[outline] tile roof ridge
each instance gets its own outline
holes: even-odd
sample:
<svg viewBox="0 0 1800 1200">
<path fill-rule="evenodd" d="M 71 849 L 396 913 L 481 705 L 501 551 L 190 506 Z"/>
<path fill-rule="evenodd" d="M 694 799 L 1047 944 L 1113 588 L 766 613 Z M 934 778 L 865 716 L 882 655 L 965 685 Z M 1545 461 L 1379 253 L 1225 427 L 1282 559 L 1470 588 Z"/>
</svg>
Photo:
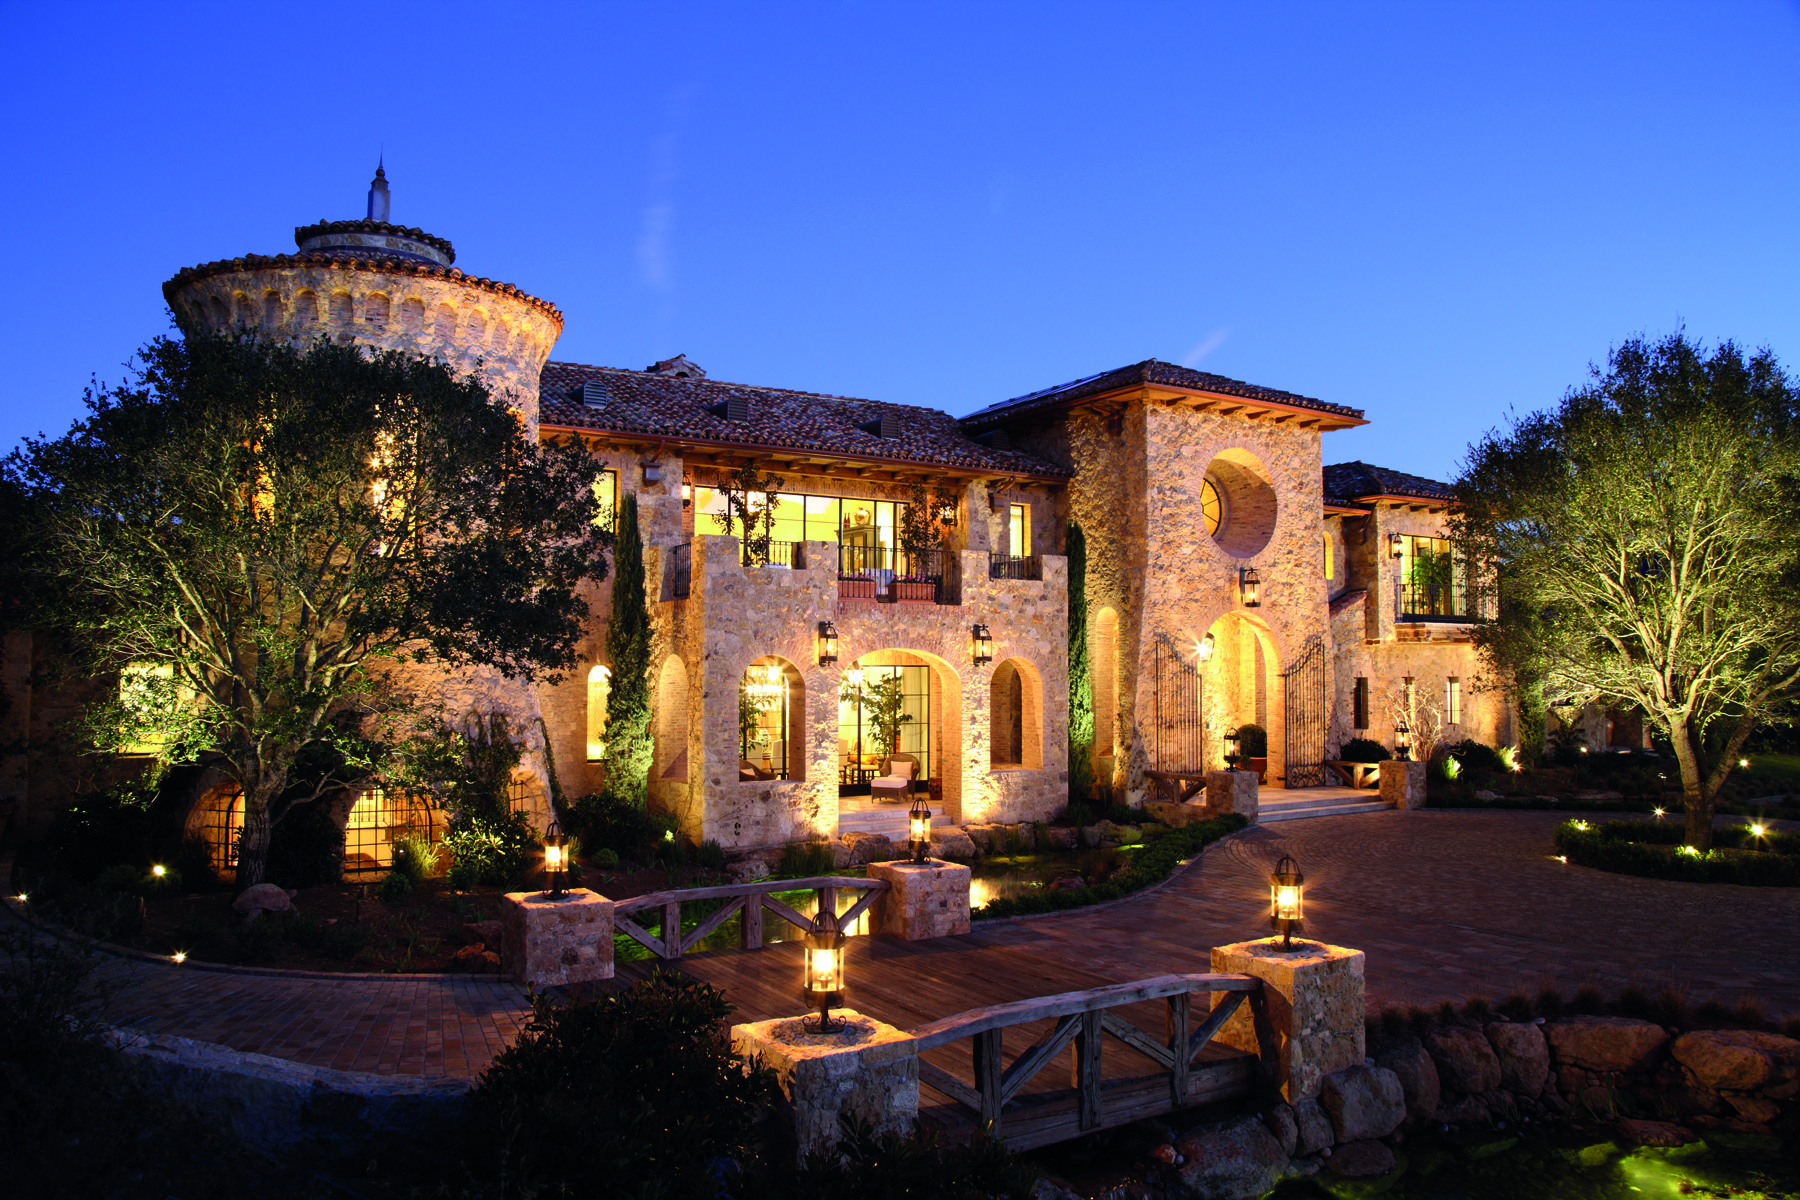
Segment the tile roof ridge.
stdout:
<svg viewBox="0 0 1800 1200">
<path fill-rule="evenodd" d="M 708 377 L 704 379 L 687 378 L 680 381 L 686 384 L 742 388 L 762 392 L 768 392 L 810 399 L 824 399 L 863 404 L 878 404 L 900 409 L 927 412 L 959 420 L 945 410 L 925 405 L 915 405 L 867 397 L 811 391 L 767 385 L 736 382 Z M 648 371 L 553 360 L 546 362 L 545 368 L 556 366 L 665 379 L 671 377 Z"/>
</svg>

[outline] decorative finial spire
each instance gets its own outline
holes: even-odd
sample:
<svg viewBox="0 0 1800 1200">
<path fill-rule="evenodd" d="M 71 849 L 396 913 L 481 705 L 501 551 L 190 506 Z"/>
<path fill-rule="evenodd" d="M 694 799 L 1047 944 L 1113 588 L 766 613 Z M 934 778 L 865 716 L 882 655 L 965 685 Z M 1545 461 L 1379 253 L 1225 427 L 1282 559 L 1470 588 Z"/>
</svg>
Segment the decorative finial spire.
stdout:
<svg viewBox="0 0 1800 1200">
<path fill-rule="evenodd" d="M 390 203 L 389 187 L 385 177 L 384 154 L 378 158 L 378 167 L 368 193 L 367 220 L 389 223 Z"/>
</svg>

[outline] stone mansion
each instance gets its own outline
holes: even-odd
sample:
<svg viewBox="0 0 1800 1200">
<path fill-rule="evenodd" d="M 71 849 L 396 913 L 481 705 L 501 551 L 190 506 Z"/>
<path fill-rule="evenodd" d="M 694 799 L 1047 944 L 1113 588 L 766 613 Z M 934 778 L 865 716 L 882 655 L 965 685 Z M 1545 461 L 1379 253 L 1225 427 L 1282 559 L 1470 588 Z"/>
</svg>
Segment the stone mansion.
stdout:
<svg viewBox="0 0 1800 1200">
<path fill-rule="evenodd" d="M 163 288 L 179 326 L 190 331 L 250 327 L 269 338 L 334 340 L 426 354 L 483 377 L 536 438 L 577 439 L 590 451 L 602 500 L 637 495 L 654 634 L 652 807 L 675 815 L 685 836 L 745 851 L 854 828 L 898 828 L 910 792 L 928 792 L 940 817 L 959 823 L 1043 819 L 1069 801 L 1068 526 L 1084 530 L 1096 780 L 1117 800 L 1146 800 L 1223 761 L 1227 733 L 1252 722 L 1267 731 L 1265 788 L 1338 784 L 1324 764 L 1352 737 L 1392 744 L 1402 715 L 1417 737 L 1512 742 L 1515 720 L 1502 693 L 1481 685 L 1461 576 L 1444 538 L 1450 495 L 1444 484 L 1363 463 L 1323 466 L 1325 438 L 1366 422 L 1360 410 L 1149 359 L 1043 389 L 959 418 L 935 409 L 720 381 L 684 355 L 637 370 L 551 360 L 564 320 L 552 303 L 458 267 L 449 241 L 389 222 L 387 181 L 378 171 L 365 219 L 324 221 L 296 229 L 294 253 L 234 257 L 179 271 Z M 517 787 L 530 808 L 547 808 L 546 732 L 561 785 L 571 797 L 604 787 L 610 580 L 591 585 L 584 669 L 559 685 L 531 687 L 477 672 L 433 683 L 454 711 L 506 710 L 532 741 Z M 766 557 L 723 529 L 726 476 L 747 464 L 782 479 Z M 922 550 L 904 537 L 907 506 L 921 484 L 948 500 L 941 543 Z M 904 697 L 897 744 L 879 744 L 866 697 L 878 683 Z"/>
</svg>

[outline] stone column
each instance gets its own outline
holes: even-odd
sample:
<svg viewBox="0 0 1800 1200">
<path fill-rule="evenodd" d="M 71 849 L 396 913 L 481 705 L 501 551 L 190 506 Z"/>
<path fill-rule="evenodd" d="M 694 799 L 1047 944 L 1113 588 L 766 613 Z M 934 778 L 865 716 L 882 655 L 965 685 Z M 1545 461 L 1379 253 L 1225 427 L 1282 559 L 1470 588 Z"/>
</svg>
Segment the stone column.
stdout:
<svg viewBox="0 0 1800 1200">
<path fill-rule="evenodd" d="M 1255 772 L 1241 771 L 1208 771 L 1207 776 L 1207 806 L 1211 814 L 1240 813 L 1253 825 L 1258 821 L 1259 795 L 1258 776 Z"/>
<path fill-rule="evenodd" d="M 777 1105 L 777 1119 L 794 1144 L 796 1165 L 803 1165 L 807 1154 L 832 1151 L 842 1136 L 841 1116 L 869 1121 L 876 1133 L 908 1133 L 916 1120 L 919 1102 L 918 1063 L 910 1034 L 850 1009 L 837 1009 L 832 1015 L 847 1022 L 845 1031 L 833 1034 L 806 1033 L 798 1016 L 733 1026 L 731 1033 L 734 1052 L 745 1058 L 758 1058 L 776 1073 L 783 1101 Z"/>
<path fill-rule="evenodd" d="M 871 932 L 893 935 L 911 941 L 970 932 L 970 867 L 937 859 L 929 859 L 918 865 L 904 860 L 868 864 L 866 877 L 885 881 L 890 887 L 875 900 L 871 917 Z"/>
<path fill-rule="evenodd" d="M 1379 795 L 1383 801 L 1394 801 L 1396 809 L 1407 810 L 1426 807 L 1426 762 L 1389 760 L 1379 763 Z"/>
<path fill-rule="evenodd" d="M 1226 1023 L 1216 1038 L 1222 1044 L 1261 1055 L 1265 1087 L 1290 1103 L 1317 1097 L 1324 1076 L 1365 1062 L 1364 952 L 1296 938 L 1293 951 L 1283 952 L 1278 937 L 1212 948 L 1211 971 L 1251 975 L 1263 981 L 1263 987 L 1249 998 Z M 1214 1008 L 1229 994 L 1219 993 L 1214 996 Z"/>
<path fill-rule="evenodd" d="M 614 974 L 614 902 L 589 889 L 570 889 L 560 901 L 545 893 L 508 893 L 501 899 L 502 972 L 516 982 L 542 988 L 611 979 Z"/>
</svg>

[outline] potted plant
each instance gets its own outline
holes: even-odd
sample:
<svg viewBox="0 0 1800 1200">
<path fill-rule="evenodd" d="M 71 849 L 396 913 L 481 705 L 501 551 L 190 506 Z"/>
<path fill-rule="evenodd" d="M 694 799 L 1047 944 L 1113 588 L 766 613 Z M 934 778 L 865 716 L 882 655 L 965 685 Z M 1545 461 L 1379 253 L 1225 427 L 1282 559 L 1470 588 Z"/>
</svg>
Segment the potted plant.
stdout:
<svg viewBox="0 0 1800 1200">
<path fill-rule="evenodd" d="M 1260 783 L 1266 783 L 1267 763 L 1267 733 L 1261 726 L 1254 723 L 1246 723 L 1234 731 L 1239 744 L 1242 768 L 1257 773 Z"/>
<path fill-rule="evenodd" d="M 899 539 L 905 570 L 892 583 L 892 597 L 898 603 L 936 603 L 943 573 L 941 559 L 946 529 L 953 519 L 956 501 L 916 481 L 909 490 L 909 500 L 899 521 Z"/>
</svg>

